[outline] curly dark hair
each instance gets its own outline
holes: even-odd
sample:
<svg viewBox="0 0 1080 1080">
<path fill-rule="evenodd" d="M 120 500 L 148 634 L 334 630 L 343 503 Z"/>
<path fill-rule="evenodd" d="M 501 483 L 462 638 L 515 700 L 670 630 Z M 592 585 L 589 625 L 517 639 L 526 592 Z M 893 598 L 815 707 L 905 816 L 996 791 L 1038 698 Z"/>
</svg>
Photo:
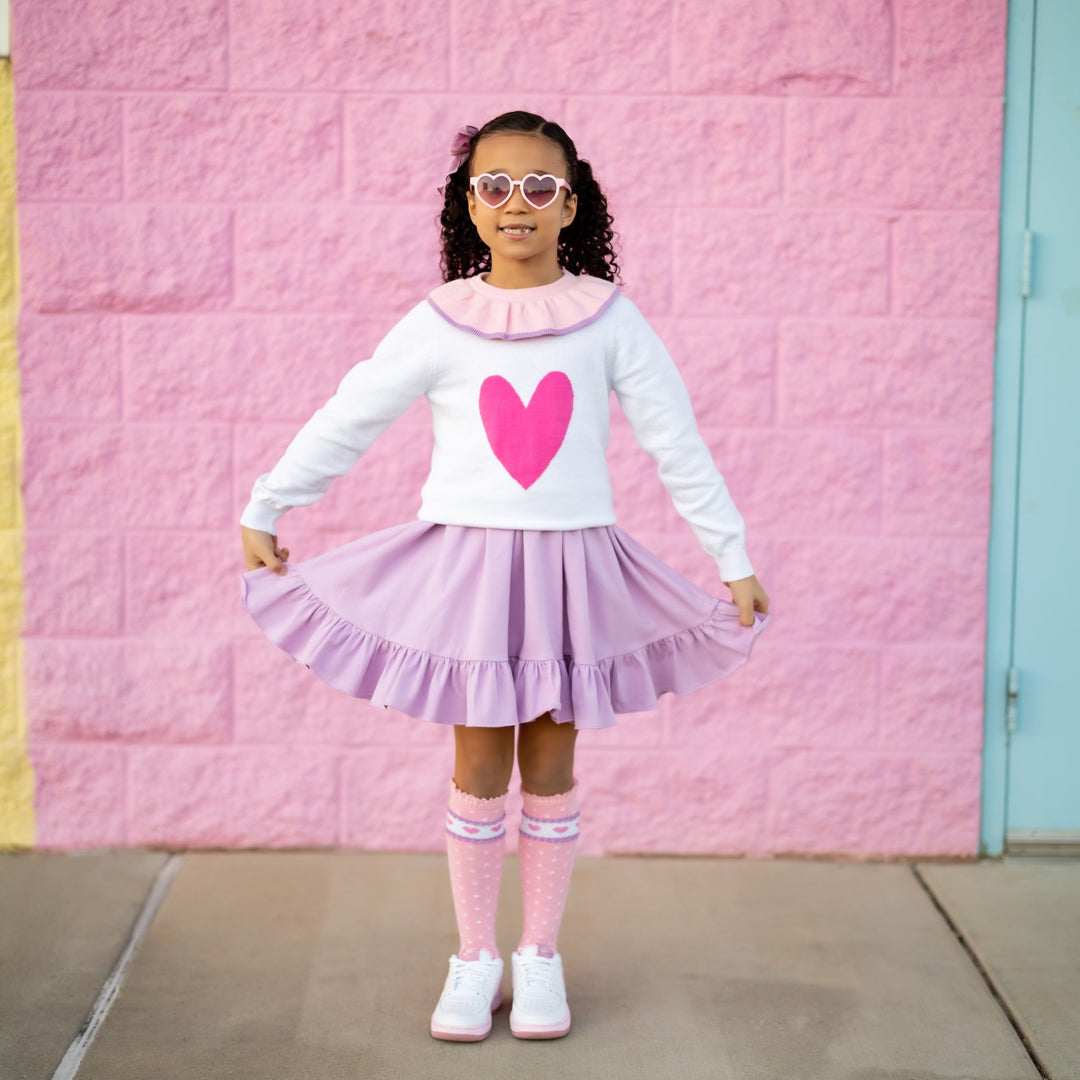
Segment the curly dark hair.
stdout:
<svg viewBox="0 0 1080 1080">
<path fill-rule="evenodd" d="M 536 114 L 514 110 L 491 119 L 472 136 L 467 157 L 449 177 L 443 190 L 444 204 L 440 217 L 442 244 L 440 263 L 444 281 L 473 276 L 491 269 L 490 251 L 480 238 L 469 216 L 467 198 L 473 157 L 478 142 L 491 135 L 509 133 L 538 134 L 560 145 L 567 163 L 567 180 L 578 199 L 575 218 L 561 233 L 558 246 L 558 259 L 561 266 L 573 274 L 586 274 L 614 282 L 618 280 L 620 270 L 613 246 L 615 236 L 605 196 L 588 162 L 579 158 L 573 142 L 561 126 Z"/>
</svg>

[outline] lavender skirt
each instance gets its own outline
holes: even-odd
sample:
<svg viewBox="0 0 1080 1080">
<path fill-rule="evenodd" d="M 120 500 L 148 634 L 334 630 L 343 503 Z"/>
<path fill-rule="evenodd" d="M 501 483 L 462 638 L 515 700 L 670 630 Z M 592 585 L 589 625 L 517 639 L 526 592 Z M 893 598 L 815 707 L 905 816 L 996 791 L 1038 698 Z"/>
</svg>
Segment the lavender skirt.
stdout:
<svg viewBox="0 0 1080 1080">
<path fill-rule="evenodd" d="M 242 598 L 249 612 L 272 641 L 330 685 L 346 693 L 435 723 L 498 727 L 529 721 L 548 713 L 581 729 L 614 725 L 616 714 L 652 710 L 663 692 L 687 693 L 725 677 L 744 663 L 767 620 L 758 615 L 752 627 L 740 627 L 736 605 L 708 595 L 615 526 L 571 531 L 522 531 L 451 526 L 415 521 L 370 535 L 301 564 L 289 564 L 284 577 L 262 568 L 242 575 Z"/>
</svg>

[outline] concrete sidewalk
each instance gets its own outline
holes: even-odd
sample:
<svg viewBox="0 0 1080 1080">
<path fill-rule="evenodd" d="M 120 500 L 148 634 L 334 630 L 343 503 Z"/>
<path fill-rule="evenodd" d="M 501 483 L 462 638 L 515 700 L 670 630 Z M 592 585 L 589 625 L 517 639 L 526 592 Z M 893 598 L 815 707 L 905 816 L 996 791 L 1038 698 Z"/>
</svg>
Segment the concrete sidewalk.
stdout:
<svg viewBox="0 0 1080 1080">
<path fill-rule="evenodd" d="M 906 865 L 662 858 L 579 859 L 561 940 L 574 1022 L 570 1036 L 551 1042 L 520 1042 L 509 1034 L 504 1007 L 484 1044 L 448 1044 L 431 1039 L 426 1027 L 456 943 L 444 858 L 432 855 L 308 853 L 204 853 L 179 856 L 127 851 L 71 856 L 0 856 L 0 1079 L 48 1080 L 83 1025 L 164 865 L 176 874 L 105 1020 L 76 1071 L 80 1080 L 343 1078 L 496 1078 L 810 1080 L 1011 1080 L 1080 1078 L 1080 861 L 1027 859 L 971 864 Z M 498 940 L 508 956 L 521 918 L 516 862 L 509 858 L 504 877 Z"/>
</svg>

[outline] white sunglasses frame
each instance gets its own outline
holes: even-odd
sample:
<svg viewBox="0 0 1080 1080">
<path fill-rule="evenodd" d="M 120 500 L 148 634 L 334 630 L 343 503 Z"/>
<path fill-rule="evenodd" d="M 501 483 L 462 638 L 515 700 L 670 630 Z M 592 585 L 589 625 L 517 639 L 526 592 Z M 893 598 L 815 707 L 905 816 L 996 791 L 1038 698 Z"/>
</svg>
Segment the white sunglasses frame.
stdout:
<svg viewBox="0 0 1080 1080">
<path fill-rule="evenodd" d="M 542 174 L 530 173 L 520 180 L 513 180 L 506 172 L 490 173 L 486 172 L 470 178 L 470 190 L 474 192 L 476 198 L 486 207 L 493 209 L 501 208 L 512 198 L 515 185 L 519 188 L 523 198 L 528 205 L 534 209 L 539 210 L 547 209 L 555 204 L 560 188 L 565 188 L 568 194 L 572 194 L 572 190 L 565 178 L 557 177 L 552 174 Z M 550 202 L 538 206 L 530 200 L 525 190 L 524 184 L 528 179 L 544 180 L 549 178 L 556 181 L 555 193 Z M 491 204 L 480 196 L 477 190 L 478 182 L 486 177 L 493 179 L 504 178 L 510 185 L 506 198 L 497 204 Z"/>
</svg>

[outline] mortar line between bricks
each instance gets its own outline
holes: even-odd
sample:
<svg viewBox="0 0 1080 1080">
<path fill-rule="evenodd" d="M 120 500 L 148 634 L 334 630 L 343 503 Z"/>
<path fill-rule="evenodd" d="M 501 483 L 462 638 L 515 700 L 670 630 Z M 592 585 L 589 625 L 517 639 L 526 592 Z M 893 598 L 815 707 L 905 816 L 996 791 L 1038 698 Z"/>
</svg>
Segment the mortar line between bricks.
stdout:
<svg viewBox="0 0 1080 1080">
<path fill-rule="evenodd" d="M 987 989 L 1012 1027 L 1034 1066 L 1043 1080 L 1052 1080 L 1051 1074 L 1045 1066 L 1015 1013 L 1009 1005 L 972 945 L 968 941 L 920 871 L 917 865 L 913 863 L 911 869 L 914 876 L 972 963 Z"/>
<path fill-rule="evenodd" d="M 337 815 L 337 839 L 336 843 L 339 848 L 346 844 L 348 818 L 347 779 L 347 754 L 341 753 L 338 758 L 337 765 L 337 794 L 338 798 Z"/>
<path fill-rule="evenodd" d="M 127 972 L 178 871 L 182 857 L 171 853 L 158 872 L 136 919 L 127 942 L 114 967 L 105 981 L 86 1020 L 69 1046 L 51 1080 L 73 1080 L 85 1056 L 118 996 Z"/>
<path fill-rule="evenodd" d="M 887 11 L 887 17 L 889 25 L 889 46 L 890 54 L 889 77 L 889 88 L 885 98 L 894 100 L 899 97 L 897 93 L 899 60 L 899 36 L 898 17 L 895 4 L 889 4 Z"/>
<path fill-rule="evenodd" d="M 676 56 L 679 18 L 679 3 L 673 3 L 669 6 L 668 21 L 668 29 L 667 66 L 666 81 L 667 89 L 665 96 L 672 97 L 675 93 L 675 73 L 677 62 Z"/>
<path fill-rule="evenodd" d="M 37 96 L 84 94 L 106 99 L 137 95 L 142 98 L 163 98 L 204 97 L 332 98 L 339 95 L 358 99 L 414 98 L 428 100 L 435 94 L 468 93 L 468 89 L 430 87 L 418 89 L 392 88 L 381 90 L 368 87 L 306 87 L 301 85 L 281 88 L 235 85 L 229 80 L 220 86 L 186 87 L 92 86 L 65 84 L 20 87 L 20 94 Z M 592 91 L 584 89 L 563 91 L 564 96 L 585 100 L 620 100 L 643 101 L 654 99 L 669 102 L 673 99 L 714 102 L 741 99 L 756 101 L 800 101 L 841 103 L 868 102 L 881 104 L 923 102 L 939 104 L 981 102 L 1001 104 L 1001 92 L 936 94 L 883 92 L 858 94 L 850 93 L 761 93 L 752 88 L 691 90 L 674 89 L 637 92 L 625 90 Z M 537 87 L 521 93 L 545 94 L 551 92 L 549 87 Z"/>
<path fill-rule="evenodd" d="M 178 742 L 146 741 L 124 744 L 126 750 L 136 752 L 148 750 L 159 751 L 194 750 L 209 753 L 254 751 L 279 749 L 293 752 L 307 750 L 328 753 L 343 748 L 350 754 L 373 749 L 442 750 L 446 745 L 433 736 L 413 742 L 392 739 L 345 743 L 299 741 L 283 742 L 270 740 L 227 742 L 186 741 Z M 969 756 L 978 752 L 978 747 L 924 751 L 924 744 L 893 746 L 871 743 L 841 747 L 850 758 L 903 759 L 917 753 L 922 760 L 931 762 Z M 830 755 L 838 748 L 833 744 L 814 744 L 790 741 L 779 741 L 768 745 L 767 750 L 784 750 L 812 756 Z M 108 737 L 91 739 L 40 738 L 36 743 L 46 748 L 55 746 L 113 748 L 118 745 Z M 658 743 L 643 740 L 622 744 L 615 749 L 657 748 Z M 751 750 L 760 746 L 759 741 L 749 740 L 732 744 L 734 749 Z M 445 731 L 453 725 L 428 721 L 417 721 Z M 677 753 L 676 746 L 662 746 L 666 750 Z M 926 858 L 926 854 L 897 857 Z"/>
<path fill-rule="evenodd" d="M 448 26 L 446 36 L 446 72 L 447 86 L 444 93 L 454 93 L 458 90 L 457 83 L 457 66 L 456 62 L 458 43 L 458 9 L 459 5 L 451 0 L 449 7 Z"/>
<path fill-rule="evenodd" d="M 230 95 L 234 93 L 232 64 L 233 58 L 233 34 L 235 23 L 233 8 L 233 0 L 227 0 L 224 6 L 225 24 L 224 42 L 225 56 L 224 60 L 225 70 L 225 88 L 223 92 Z"/>
<path fill-rule="evenodd" d="M 125 846 L 131 845 L 133 799 L 132 792 L 132 756 L 128 745 L 121 745 L 119 751 L 121 756 L 123 787 L 122 797 L 123 813 L 122 830 Z"/>
<path fill-rule="evenodd" d="M 131 180 L 128 168 L 128 145 L 130 141 L 128 137 L 128 99 L 126 95 L 122 95 L 119 100 L 120 110 L 120 197 L 116 201 L 122 205 L 127 202 L 127 198 L 131 191 Z"/>
<path fill-rule="evenodd" d="M 789 163 L 788 159 L 790 144 L 790 103 L 786 100 L 781 107 L 780 134 L 779 188 L 780 194 L 779 207 L 782 212 L 792 207 Z"/>
<path fill-rule="evenodd" d="M 786 425 L 781 415 L 781 403 L 783 399 L 783 378 L 782 373 L 784 366 L 782 362 L 781 352 L 784 317 L 780 316 L 772 321 L 771 347 L 772 346 L 771 364 L 772 378 L 771 385 L 770 420 L 768 424 L 763 426 L 774 432 L 786 429 Z"/>
<path fill-rule="evenodd" d="M 886 258 L 887 272 L 885 280 L 886 289 L 885 308 L 887 317 L 898 318 L 899 314 L 896 310 L 896 299 L 897 295 L 896 282 L 896 230 L 898 226 L 898 220 L 891 220 L 887 222 L 886 241 Z"/>
<path fill-rule="evenodd" d="M 21 199 L 19 205 L 28 207 L 109 209 L 140 208 L 177 210 L 215 208 L 259 209 L 264 207 L 326 210 L 399 209 L 403 204 L 384 199 L 352 198 L 344 194 L 326 198 L 294 199 L 223 198 L 209 199 L 172 194 L 167 198 L 156 200 L 142 199 L 62 197 Z M 945 204 L 912 206 L 883 202 L 827 202 L 792 201 L 782 198 L 775 202 L 741 202 L 672 204 L 665 208 L 680 211 L 708 212 L 734 217 L 756 214 L 764 218 L 779 211 L 808 216 L 817 214 L 838 217 L 850 211 L 868 217 L 889 217 L 900 214 L 919 215 L 995 214 L 994 205 L 972 203 L 956 205 Z M 154 310 L 117 309 L 117 313 L 138 315 L 217 314 L 229 309 L 188 308 L 184 309 Z M 109 309 L 85 308 L 40 311 L 36 314 L 65 314 L 88 311 L 109 313 Z M 644 202 L 627 202 L 619 209 L 627 211 L 649 207 Z M 406 205 L 423 212 L 433 210 L 430 204 L 415 202 Z M 939 316 L 939 318 L 967 318 L 971 316 Z M 265 311 L 278 313 L 276 306 Z M 340 309 L 348 314 L 355 309 Z"/>
</svg>

